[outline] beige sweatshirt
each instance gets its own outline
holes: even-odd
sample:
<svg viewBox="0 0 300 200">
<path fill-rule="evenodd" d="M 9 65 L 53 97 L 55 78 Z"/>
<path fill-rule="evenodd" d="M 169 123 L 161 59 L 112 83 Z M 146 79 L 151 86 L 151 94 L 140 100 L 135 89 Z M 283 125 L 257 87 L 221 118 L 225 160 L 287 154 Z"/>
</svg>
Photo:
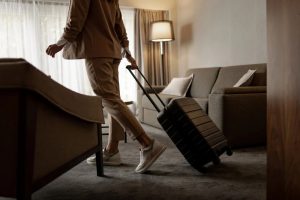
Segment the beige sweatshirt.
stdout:
<svg viewBox="0 0 300 200">
<path fill-rule="evenodd" d="M 114 58 L 121 59 L 121 48 L 127 48 L 129 44 L 126 31 L 123 23 L 122 16 L 119 6 L 118 0 L 70 0 L 69 12 L 66 26 L 62 37 L 68 41 L 65 46 L 63 52 L 63 57 L 67 59 L 71 59 L 94 58 L 99 57 Z"/>
</svg>

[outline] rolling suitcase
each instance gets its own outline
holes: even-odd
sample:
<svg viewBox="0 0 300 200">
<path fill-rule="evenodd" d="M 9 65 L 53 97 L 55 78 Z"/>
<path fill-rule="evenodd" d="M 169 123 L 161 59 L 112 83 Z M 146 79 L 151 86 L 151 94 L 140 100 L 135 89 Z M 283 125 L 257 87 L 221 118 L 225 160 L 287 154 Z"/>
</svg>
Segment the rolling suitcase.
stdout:
<svg viewBox="0 0 300 200">
<path fill-rule="evenodd" d="M 131 70 L 129 65 L 127 68 L 131 74 L 155 108 L 159 113 L 157 118 L 160 124 L 176 146 L 191 166 L 201 172 L 205 172 L 205 165 L 211 161 L 215 164 L 219 164 L 220 160 L 219 156 L 225 152 L 229 155 L 233 155 L 231 149 L 228 145 L 226 138 L 193 98 L 184 97 L 182 98 L 174 99 L 167 105 L 163 102 L 144 76 L 138 68 L 137 70 L 162 104 L 164 108 L 162 112 L 146 91 L 133 72 Z"/>
</svg>

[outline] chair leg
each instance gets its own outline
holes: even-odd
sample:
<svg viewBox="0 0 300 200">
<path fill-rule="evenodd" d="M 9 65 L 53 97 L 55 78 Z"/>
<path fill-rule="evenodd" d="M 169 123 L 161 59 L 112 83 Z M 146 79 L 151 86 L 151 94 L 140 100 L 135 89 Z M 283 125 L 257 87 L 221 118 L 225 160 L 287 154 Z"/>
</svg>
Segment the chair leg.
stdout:
<svg viewBox="0 0 300 200">
<path fill-rule="evenodd" d="M 97 176 L 102 177 L 104 176 L 103 163 L 103 156 L 101 151 L 97 151 L 99 152 L 96 152 L 96 164 L 97 172 Z"/>
<path fill-rule="evenodd" d="M 16 199 L 19 200 L 31 200 L 31 195 L 29 194 L 20 194 L 22 195 L 18 195 Z"/>
<path fill-rule="evenodd" d="M 99 148 L 100 150 L 95 153 L 96 155 L 96 164 L 97 172 L 97 176 L 102 177 L 100 176 L 104 176 L 103 162 L 102 145 L 102 129 L 101 124 L 99 124 L 97 125 L 98 131 L 98 140 L 100 148 Z"/>
<path fill-rule="evenodd" d="M 124 143 L 127 143 L 127 134 L 125 130 L 124 132 L 125 136 L 124 137 Z"/>
</svg>

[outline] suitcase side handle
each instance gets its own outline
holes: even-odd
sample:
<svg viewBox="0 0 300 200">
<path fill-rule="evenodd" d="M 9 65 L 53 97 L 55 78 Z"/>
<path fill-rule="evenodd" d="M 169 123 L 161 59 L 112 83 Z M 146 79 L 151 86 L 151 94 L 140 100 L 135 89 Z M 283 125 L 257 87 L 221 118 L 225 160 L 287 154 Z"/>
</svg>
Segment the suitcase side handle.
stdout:
<svg viewBox="0 0 300 200">
<path fill-rule="evenodd" d="M 150 96 L 143 86 L 137 78 L 135 74 L 132 72 L 131 67 L 129 64 L 127 67 L 126 65 L 126 67 L 130 73 L 136 81 L 137 83 L 143 91 L 144 93 L 147 97 L 158 112 L 160 112 L 161 111 L 157 105 L 154 101 Z M 155 95 L 159 100 L 163 106 L 165 109 L 166 107 L 166 105 L 165 104 L 154 89 L 153 88 L 146 78 L 140 70 L 141 69 L 137 68 L 138 71 L 147 84 L 154 93 Z"/>
</svg>

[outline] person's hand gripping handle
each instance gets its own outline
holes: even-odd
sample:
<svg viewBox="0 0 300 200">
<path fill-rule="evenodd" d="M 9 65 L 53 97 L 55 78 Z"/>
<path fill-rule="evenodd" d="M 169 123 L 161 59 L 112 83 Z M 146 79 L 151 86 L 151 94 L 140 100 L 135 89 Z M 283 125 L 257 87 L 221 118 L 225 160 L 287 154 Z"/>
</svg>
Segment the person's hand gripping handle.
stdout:
<svg viewBox="0 0 300 200">
<path fill-rule="evenodd" d="M 127 67 L 130 66 L 130 69 L 133 70 L 138 69 L 138 67 L 136 61 L 131 55 L 130 51 L 126 49 L 126 51 L 125 49 L 126 53 L 125 56 L 128 61 L 131 65 L 129 65 L 126 67 L 129 68 Z"/>
</svg>

